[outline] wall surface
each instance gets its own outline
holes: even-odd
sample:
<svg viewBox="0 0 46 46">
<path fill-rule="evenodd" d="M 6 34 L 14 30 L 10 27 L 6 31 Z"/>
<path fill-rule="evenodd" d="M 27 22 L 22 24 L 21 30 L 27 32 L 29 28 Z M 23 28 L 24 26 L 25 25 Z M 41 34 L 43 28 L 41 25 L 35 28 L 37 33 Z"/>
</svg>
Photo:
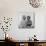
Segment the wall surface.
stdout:
<svg viewBox="0 0 46 46">
<path fill-rule="evenodd" d="M 28 0 L 0 0 L 0 20 L 2 16 L 3 18 L 4 16 L 9 17 L 13 17 L 13 20 L 12 25 L 10 31 L 7 32 L 9 33 L 15 38 L 18 40 L 28 40 L 30 36 L 31 38 L 34 34 L 37 35 L 37 39 L 42 40 L 46 40 L 46 35 L 45 37 L 46 33 L 45 34 L 46 30 L 46 27 L 45 29 L 46 25 L 45 27 L 46 21 L 45 17 L 46 19 L 45 15 L 46 15 L 45 11 L 46 13 L 46 9 L 44 5 L 43 6 L 43 7 L 38 8 L 34 8 L 31 6 L 30 5 Z M 18 29 L 17 27 L 18 23 L 16 23 L 20 21 L 17 19 L 18 15 L 19 17 L 18 12 L 35 12 L 35 28 L 33 29 Z M 0 28 L 0 36 L 1 34 L 0 39 L 4 39 L 4 37 L 2 37 L 4 34 L 2 30 Z M 2 35 L 2 33 L 3 33 L 3 34 Z"/>
</svg>

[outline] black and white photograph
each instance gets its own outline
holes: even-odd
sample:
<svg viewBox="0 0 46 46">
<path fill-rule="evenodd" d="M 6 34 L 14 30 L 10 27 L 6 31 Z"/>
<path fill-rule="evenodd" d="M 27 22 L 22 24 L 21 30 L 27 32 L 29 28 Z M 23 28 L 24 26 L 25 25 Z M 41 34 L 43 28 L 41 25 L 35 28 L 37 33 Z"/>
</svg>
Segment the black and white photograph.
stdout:
<svg viewBox="0 0 46 46">
<path fill-rule="evenodd" d="M 21 14 L 21 19 L 20 23 L 18 27 L 21 28 L 34 28 L 35 26 L 35 14 L 33 13 L 27 12 L 29 13 Z"/>
</svg>

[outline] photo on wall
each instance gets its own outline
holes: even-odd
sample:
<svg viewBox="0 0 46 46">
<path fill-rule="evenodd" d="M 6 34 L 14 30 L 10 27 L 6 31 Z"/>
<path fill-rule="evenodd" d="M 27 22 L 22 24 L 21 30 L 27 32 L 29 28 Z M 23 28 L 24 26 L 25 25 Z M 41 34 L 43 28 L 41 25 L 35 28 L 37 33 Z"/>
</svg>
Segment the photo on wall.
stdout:
<svg viewBox="0 0 46 46">
<path fill-rule="evenodd" d="M 35 27 L 35 13 L 33 12 L 34 13 L 27 12 L 23 12 L 19 14 L 20 18 L 20 21 L 18 27 L 18 28 L 22 29 L 20 28 L 24 28 L 28 29 L 29 28 L 30 29 Z"/>
</svg>

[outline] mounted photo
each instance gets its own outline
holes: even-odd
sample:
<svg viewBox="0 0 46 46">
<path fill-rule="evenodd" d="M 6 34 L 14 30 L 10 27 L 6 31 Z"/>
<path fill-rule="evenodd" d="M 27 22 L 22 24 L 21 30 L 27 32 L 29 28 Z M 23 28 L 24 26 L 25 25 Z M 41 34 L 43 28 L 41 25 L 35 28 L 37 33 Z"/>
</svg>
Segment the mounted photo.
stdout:
<svg viewBox="0 0 46 46">
<path fill-rule="evenodd" d="M 18 17 L 19 25 L 18 23 L 18 28 L 21 28 L 19 29 L 24 28 L 28 29 L 29 28 L 30 29 L 35 27 L 35 13 L 33 12 L 20 12 Z"/>
</svg>

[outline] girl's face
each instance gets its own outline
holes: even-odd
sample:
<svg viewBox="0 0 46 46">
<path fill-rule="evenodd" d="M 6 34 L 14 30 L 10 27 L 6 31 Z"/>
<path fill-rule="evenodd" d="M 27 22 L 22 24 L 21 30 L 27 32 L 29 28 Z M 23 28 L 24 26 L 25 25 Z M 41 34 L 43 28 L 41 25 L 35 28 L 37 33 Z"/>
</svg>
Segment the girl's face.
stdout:
<svg viewBox="0 0 46 46">
<path fill-rule="evenodd" d="M 23 20 L 27 19 L 25 18 L 27 17 L 23 16 Z"/>
<path fill-rule="evenodd" d="M 27 16 L 27 20 L 30 20 L 30 16 Z"/>
</svg>

